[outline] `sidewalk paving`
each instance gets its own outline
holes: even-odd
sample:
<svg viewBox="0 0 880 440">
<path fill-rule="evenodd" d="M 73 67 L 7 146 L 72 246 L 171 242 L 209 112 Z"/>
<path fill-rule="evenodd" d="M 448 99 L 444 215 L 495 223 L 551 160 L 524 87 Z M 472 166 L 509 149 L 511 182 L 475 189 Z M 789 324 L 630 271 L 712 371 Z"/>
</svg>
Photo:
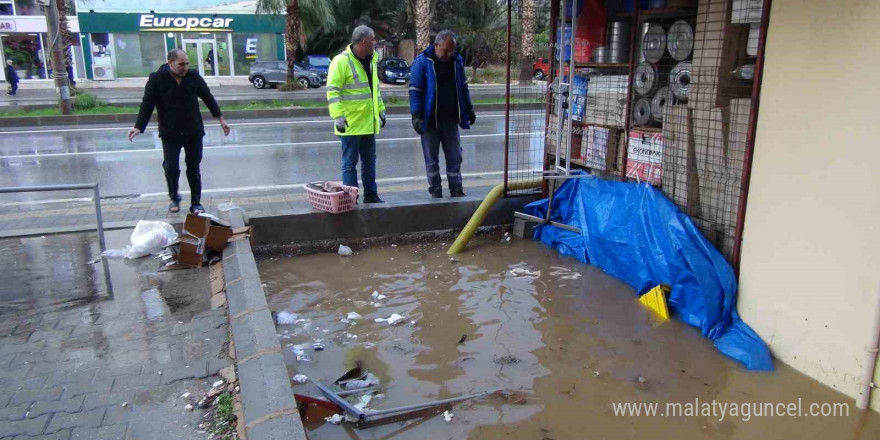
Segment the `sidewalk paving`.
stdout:
<svg viewBox="0 0 880 440">
<path fill-rule="evenodd" d="M 77 201 L 26 204 L 18 203 L 0 204 L 0 238 L 96 230 L 94 203 L 90 200 L 82 199 Z M 231 202 L 243 209 L 247 217 L 265 217 L 312 210 L 301 187 L 292 186 L 288 188 L 279 188 L 268 190 L 227 193 L 204 192 L 201 202 L 209 212 L 217 213 L 220 203 Z M 140 220 L 160 220 L 175 224 L 182 223 L 189 205 L 188 193 L 182 192 L 181 213 L 169 214 L 167 197 L 138 197 L 122 199 L 102 199 L 101 205 L 105 229 L 131 228 Z M 385 184 L 380 183 L 380 196 L 388 203 L 411 200 L 431 200 L 424 182 L 420 181 Z M 502 175 L 465 178 L 465 190 L 469 197 L 483 198 L 491 187 L 502 182 Z M 448 198 L 448 190 L 443 191 Z"/>
<path fill-rule="evenodd" d="M 159 261 L 151 258 L 88 263 L 100 254 L 94 233 L 0 240 L 0 263 L 5 269 L 0 275 L 0 439 L 187 439 L 203 436 L 197 432 L 203 411 L 186 412 L 181 394 L 189 391 L 196 399 L 210 388 L 218 370 L 232 363 L 228 358 L 228 322 L 225 308 L 210 309 L 209 268 L 157 273 Z M 128 239 L 129 231 L 116 231 L 106 234 L 110 247 L 121 247 Z"/>
</svg>

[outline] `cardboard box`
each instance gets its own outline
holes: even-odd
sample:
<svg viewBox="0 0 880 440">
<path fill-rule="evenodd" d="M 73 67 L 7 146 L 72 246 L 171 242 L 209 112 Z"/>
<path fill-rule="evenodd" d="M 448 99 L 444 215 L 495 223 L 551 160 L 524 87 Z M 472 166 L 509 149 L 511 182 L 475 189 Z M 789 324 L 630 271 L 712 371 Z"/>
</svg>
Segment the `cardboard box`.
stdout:
<svg viewBox="0 0 880 440">
<path fill-rule="evenodd" d="M 197 238 L 204 239 L 208 234 L 211 222 L 210 218 L 188 213 L 185 219 L 181 235 L 186 235 Z"/>
<path fill-rule="evenodd" d="M 192 267 L 202 267 L 204 248 L 205 243 L 203 239 L 194 238 L 194 237 L 185 236 L 178 239 L 177 244 L 179 245 L 178 260 L 177 260 L 179 264 Z"/>
<path fill-rule="evenodd" d="M 691 110 L 691 124 L 695 146 L 697 169 L 701 175 L 708 172 L 719 174 L 727 172 L 728 165 L 727 158 L 727 125 L 725 121 L 726 109 L 712 109 L 708 110 Z"/>
<path fill-rule="evenodd" d="M 586 97 L 589 84 L 589 77 L 583 76 L 575 75 L 572 89 L 571 102 L 572 120 L 582 122 L 584 119 L 586 101 Z"/>
<path fill-rule="evenodd" d="M 745 156 L 748 146 L 748 135 L 749 123 L 751 112 L 751 99 L 735 99 L 730 101 L 730 121 L 728 131 L 727 165 L 730 170 L 741 176 L 744 165 Z"/>
<path fill-rule="evenodd" d="M 687 212 L 688 200 L 688 180 L 689 170 L 688 165 L 690 148 L 689 143 L 688 121 L 689 113 L 687 107 L 682 105 L 667 106 L 663 126 L 663 140 L 664 144 L 663 161 L 664 178 L 661 185 L 662 191 L 684 211 Z"/>
<path fill-rule="evenodd" d="M 589 126 L 586 131 L 586 135 L 582 137 L 581 155 L 583 158 L 585 166 L 594 169 L 602 171 L 612 171 L 615 167 L 619 138 L 618 134 L 619 130 L 605 127 Z"/>
<path fill-rule="evenodd" d="M 615 75 L 611 76 L 592 76 L 588 85 L 583 121 L 588 124 L 622 128 L 625 126 L 627 107 L 627 89 L 628 77 L 624 75 Z"/>
<path fill-rule="evenodd" d="M 659 132 L 654 132 L 638 131 L 634 130 L 629 133 L 626 171 L 626 177 L 642 181 L 646 181 L 653 185 L 660 185 L 662 180 L 663 138 L 663 134 Z"/>
<path fill-rule="evenodd" d="M 178 263 L 184 265 L 194 267 L 201 267 L 205 250 L 205 244 L 210 230 L 211 218 L 196 215 L 189 213 L 186 217 L 181 234 L 174 244 L 178 244 L 179 249 L 178 254 Z"/>
</svg>

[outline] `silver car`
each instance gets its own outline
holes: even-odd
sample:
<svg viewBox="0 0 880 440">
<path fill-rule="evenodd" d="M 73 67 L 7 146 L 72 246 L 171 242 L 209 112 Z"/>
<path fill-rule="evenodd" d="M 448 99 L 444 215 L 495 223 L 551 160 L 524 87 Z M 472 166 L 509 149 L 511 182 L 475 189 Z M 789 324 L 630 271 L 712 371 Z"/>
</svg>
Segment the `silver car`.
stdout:
<svg viewBox="0 0 880 440">
<path fill-rule="evenodd" d="M 249 77 L 249 82 L 257 89 L 274 86 L 285 83 L 287 79 L 287 63 L 284 61 L 257 61 L 250 66 Z M 294 63 L 294 80 L 298 82 L 303 88 L 317 88 L 326 83 L 326 74 L 322 72 L 308 69 L 300 63 Z"/>
</svg>

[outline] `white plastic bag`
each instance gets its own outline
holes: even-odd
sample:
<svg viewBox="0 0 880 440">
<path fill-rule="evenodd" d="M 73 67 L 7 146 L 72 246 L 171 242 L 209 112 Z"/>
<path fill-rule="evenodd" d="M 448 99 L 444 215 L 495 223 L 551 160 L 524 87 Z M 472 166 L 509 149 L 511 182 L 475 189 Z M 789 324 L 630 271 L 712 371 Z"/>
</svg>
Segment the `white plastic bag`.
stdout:
<svg viewBox="0 0 880 440">
<path fill-rule="evenodd" d="M 338 249 L 338 254 L 342 256 L 349 256 L 353 255 L 353 250 L 349 247 L 344 245 L 340 245 Z"/>
<path fill-rule="evenodd" d="M 163 222 L 142 220 L 138 222 L 131 236 L 131 246 L 126 248 L 127 251 L 126 258 L 131 259 L 140 258 L 144 256 L 161 252 L 163 247 L 174 241 L 178 235 L 170 224 Z"/>
</svg>

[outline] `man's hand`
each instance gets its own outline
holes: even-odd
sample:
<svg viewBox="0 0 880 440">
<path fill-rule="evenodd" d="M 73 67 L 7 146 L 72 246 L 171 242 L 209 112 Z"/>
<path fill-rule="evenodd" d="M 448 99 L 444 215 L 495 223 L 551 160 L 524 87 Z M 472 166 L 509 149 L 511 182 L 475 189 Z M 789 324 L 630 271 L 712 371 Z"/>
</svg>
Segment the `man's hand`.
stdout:
<svg viewBox="0 0 880 440">
<path fill-rule="evenodd" d="M 474 111 L 472 110 L 471 109 L 468 116 L 469 124 L 469 125 L 473 125 L 475 123 L 476 119 L 476 115 Z"/>
<path fill-rule="evenodd" d="M 423 129 L 424 121 L 420 116 L 414 115 L 412 119 L 412 123 L 414 130 L 418 133 L 416 134 L 422 135 L 423 133 Z"/>
<path fill-rule="evenodd" d="M 335 119 L 335 124 L 336 130 L 340 132 L 341 133 L 345 133 L 346 129 L 348 125 L 346 118 L 343 116 Z"/>
<path fill-rule="evenodd" d="M 219 118 L 219 122 L 224 134 L 224 136 L 228 136 L 230 134 L 231 128 L 222 116 Z"/>
<path fill-rule="evenodd" d="M 381 123 L 380 128 L 384 128 L 384 127 L 386 124 L 386 114 L 384 111 L 379 114 Z"/>
<path fill-rule="evenodd" d="M 130 142 L 133 141 L 134 137 L 142 133 L 141 132 L 138 128 L 131 128 L 128 133 L 128 138 Z"/>
</svg>

